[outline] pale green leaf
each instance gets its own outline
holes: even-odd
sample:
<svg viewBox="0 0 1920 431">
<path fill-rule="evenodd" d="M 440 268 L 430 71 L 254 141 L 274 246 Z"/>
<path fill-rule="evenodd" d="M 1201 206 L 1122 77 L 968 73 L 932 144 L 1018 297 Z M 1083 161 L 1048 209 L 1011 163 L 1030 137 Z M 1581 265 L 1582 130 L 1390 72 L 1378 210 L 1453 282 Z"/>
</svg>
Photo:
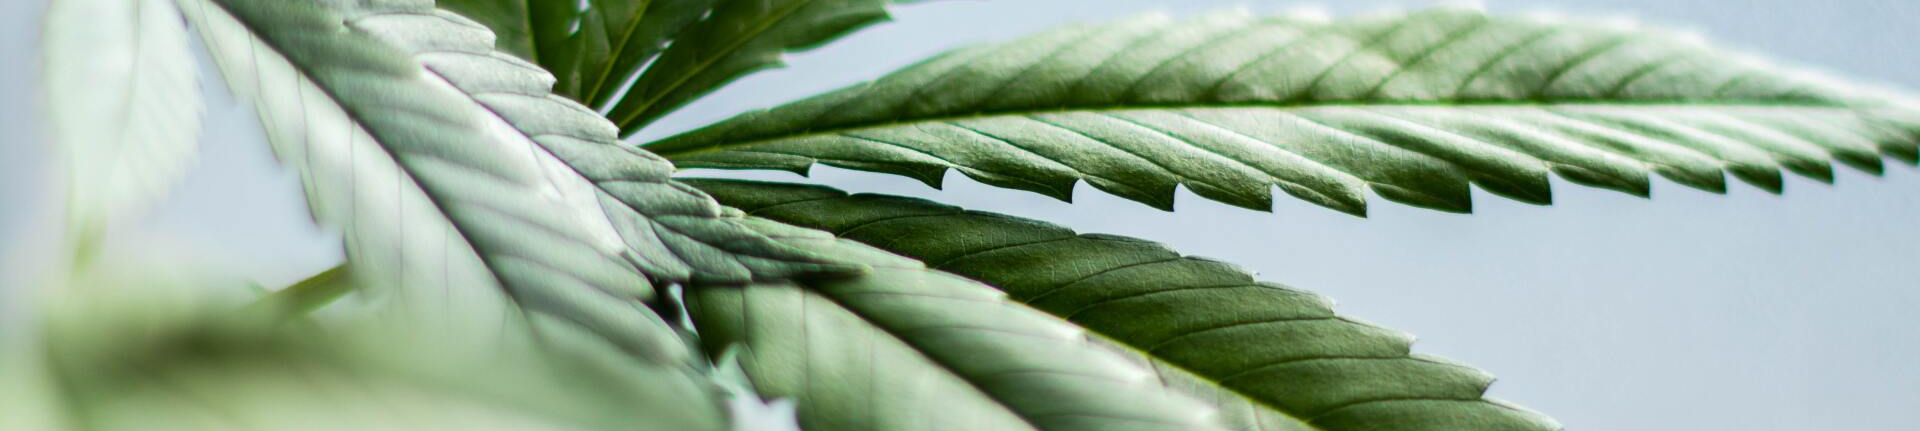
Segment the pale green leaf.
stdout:
<svg viewBox="0 0 1920 431">
<path fill-rule="evenodd" d="M 1470 211 L 1469 184 L 1527 203 L 1550 203 L 1549 172 L 1578 183 L 1647 196 L 1650 172 L 1705 191 L 1725 191 L 1725 173 L 1775 193 L 1782 189 L 1781 168 L 1822 181 L 1832 181 L 1831 159 L 1868 172 L 1880 173 L 1882 154 L 1910 163 L 1920 159 L 1920 111 L 1896 92 L 1871 92 L 1715 48 L 1671 32 L 1533 17 L 1501 17 L 1464 9 L 1436 9 L 1404 14 L 1380 14 L 1335 21 L 1227 13 L 1177 20 L 1155 15 L 1106 25 L 1074 26 L 1016 41 L 960 49 L 862 85 L 734 119 L 645 146 L 685 167 L 784 169 L 803 173 L 814 163 L 910 176 L 937 187 L 948 168 L 984 182 L 1069 199 L 1076 183 L 1169 210 L 1177 187 L 1232 205 L 1265 210 L 1271 207 L 1271 186 L 1316 204 L 1364 215 L 1368 190 L 1391 200 L 1448 211 Z"/>
<path fill-rule="evenodd" d="M 626 94 L 614 103 L 609 116 L 622 130 L 623 134 L 629 134 L 687 103 L 741 76 L 758 70 L 780 66 L 783 53 L 820 45 L 851 31 L 886 19 L 888 0 L 719 0 L 708 17 L 687 27 L 645 72 L 640 75 Z"/>
<path fill-rule="evenodd" d="M 165 295 L 185 289 L 151 285 L 85 286 L 54 310 L 37 343 L 12 346 L 45 358 L 37 367 L 12 369 L 9 379 L 45 379 L 39 393 L 7 393 L 25 397 L 11 401 L 43 401 L 67 423 L 44 430 L 402 430 L 425 429 L 602 430 L 656 429 L 717 431 L 725 428 L 721 411 L 697 378 L 672 368 L 605 361 L 572 354 L 549 344 L 502 344 L 488 356 L 461 355 L 437 349 L 435 341 L 396 327 L 346 321 L 325 329 L 306 325 L 264 325 L 212 300 L 205 286 L 193 286 L 190 294 Z M 10 414 L 30 412 L 9 406 Z"/>
<path fill-rule="evenodd" d="M 927 268 L 918 262 L 819 232 L 767 222 L 766 232 L 800 247 L 857 259 L 874 269 L 859 277 L 729 286 L 695 286 L 687 292 L 688 310 L 708 351 L 718 352 L 738 344 L 739 362 L 758 391 L 766 397 L 794 399 L 802 428 L 819 431 L 974 430 L 990 431 L 1035 430 L 1214 430 L 1212 409 L 1161 386 L 1152 372 L 1099 345 L 1080 329 L 1038 311 L 1007 300 L 1001 292 L 959 276 Z"/>
<path fill-rule="evenodd" d="M 826 270 L 805 254 L 780 245 L 739 224 L 703 193 L 667 179 L 671 164 L 619 144 L 613 126 L 584 107 L 547 92 L 552 78 L 536 67 L 492 49 L 492 37 L 484 27 L 416 0 L 290 2 L 262 0 L 179 0 L 237 94 L 257 102 L 269 140 L 285 164 L 301 172 L 316 219 L 344 228 L 355 280 L 403 309 L 419 324 L 498 328 L 534 326 L 535 333 L 585 328 L 640 358 L 666 363 L 685 361 L 685 348 L 663 320 L 639 302 L 655 295 L 648 279 L 743 281 Z"/>
<path fill-rule="evenodd" d="M 84 251 L 109 222 L 128 219 L 160 199 L 168 188 L 182 177 L 195 158 L 200 129 L 202 104 L 186 26 L 176 8 L 168 0 L 57 0 L 49 3 L 44 28 L 44 71 L 51 139 L 66 161 L 69 229 Z"/>
<path fill-rule="evenodd" d="M 926 262 L 930 268 L 979 280 L 1005 291 L 1011 299 L 1068 320 L 1120 346 L 1156 371 L 1165 383 L 1214 403 L 1229 426 L 1240 431 L 1287 430 L 1482 430 L 1553 430 L 1559 426 L 1542 415 L 1482 396 L 1493 378 L 1482 371 L 1409 351 L 1413 337 L 1339 315 L 1318 295 L 1254 279 L 1248 272 L 1230 264 L 1181 255 L 1158 244 L 1130 238 L 1081 234 L 1047 223 L 961 209 L 916 199 L 876 195 L 850 195 L 821 186 L 696 179 L 693 183 L 755 216 L 816 229 Z"/>
</svg>

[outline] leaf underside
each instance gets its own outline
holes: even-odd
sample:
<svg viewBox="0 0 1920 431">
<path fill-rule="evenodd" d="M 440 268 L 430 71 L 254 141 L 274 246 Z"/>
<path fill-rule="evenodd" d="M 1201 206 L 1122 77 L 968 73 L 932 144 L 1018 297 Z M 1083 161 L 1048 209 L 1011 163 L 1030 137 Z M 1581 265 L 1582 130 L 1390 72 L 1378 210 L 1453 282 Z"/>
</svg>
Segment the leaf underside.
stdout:
<svg viewBox="0 0 1920 431">
<path fill-rule="evenodd" d="M 725 210 L 699 191 L 670 180 L 672 164 L 652 154 L 620 143 L 615 130 L 605 119 L 583 105 L 549 91 L 555 80 L 538 66 L 492 49 L 485 26 L 441 11 L 434 15 L 405 14 L 385 17 L 390 28 L 404 30 L 404 35 L 388 30 L 389 38 L 419 56 L 429 71 L 455 85 L 464 94 L 564 163 L 570 174 L 584 176 L 598 188 L 599 205 L 633 251 L 634 261 L 647 276 L 668 281 L 692 280 L 741 283 L 756 279 L 774 279 L 845 270 L 817 257 L 784 246 L 760 236 L 725 215 Z"/>
<path fill-rule="evenodd" d="M 1078 234 L 1057 225 L 995 214 L 970 211 L 917 199 L 876 195 L 852 195 L 820 186 L 723 180 L 689 180 L 716 197 L 755 216 L 815 229 L 925 262 L 929 268 L 979 280 L 1005 291 L 1013 300 L 1066 319 L 1111 342 L 1151 367 L 1166 384 L 1215 404 L 1225 425 L 1237 430 L 1552 430 L 1560 427 L 1542 415 L 1483 397 L 1492 376 L 1465 366 L 1410 352 L 1413 337 L 1336 314 L 1324 297 L 1255 279 L 1247 272 L 1228 263 L 1183 256 L 1156 243 L 1124 237 Z"/>
<path fill-rule="evenodd" d="M 968 430 L 991 431 L 1014 430 L 1213 430 L 1211 408 L 1159 384 L 1151 371 L 1128 361 L 1072 325 L 1007 299 L 1003 293 L 963 277 L 928 269 L 918 262 L 816 231 L 767 222 L 766 232 L 799 247 L 855 259 L 874 268 L 858 277 L 732 286 L 695 286 L 686 292 L 689 313 L 706 348 L 714 354 L 738 346 L 738 363 L 763 397 L 795 399 L 801 427 L 811 430 Z"/>
<path fill-rule="evenodd" d="M 404 308 L 420 323 L 467 327 L 533 326 L 539 332 L 589 330 L 631 355 L 659 363 L 682 363 L 686 349 L 661 318 L 639 302 L 655 295 L 648 279 L 745 282 L 756 278 L 845 271 L 754 233 L 704 194 L 669 179 L 670 163 L 619 144 L 613 127 L 592 111 L 547 92 L 552 76 L 492 49 L 492 37 L 482 26 L 417 0 L 286 2 L 260 0 L 179 0 L 236 93 L 256 101 L 268 136 L 282 162 L 300 171 L 316 219 L 344 228 L 355 279 Z"/>
<path fill-rule="evenodd" d="M 1701 190 L 1724 192 L 1727 174 L 1771 192 L 1782 191 L 1782 169 L 1830 183 L 1833 160 L 1870 173 L 1882 172 L 1882 155 L 1910 163 L 1920 161 L 1920 113 L 1901 96 L 1869 92 L 1717 49 L 1669 32 L 1539 18 L 1490 16 L 1473 10 L 1434 9 L 1332 21 L 1226 13 L 1181 20 L 1152 16 L 1103 25 L 1074 26 L 1015 41 L 956 50 L 871 82 L 734 119 L 644 146 L 683 167 L 807 171 L 814 163 L 908 176 L 937 187 L 949 168 L 985 183 L 1069 199 L 1076 182 L 1170 211 L 1177 186 L 1227 204 L 1268 211 L 1272 185 L 1290 195 L 1343 212 L 1365 215 L 1367 190 L 1393 201 L 1447 211 L 1470 212 L 1469 184 L 1522 202 L 1550 204 L 1549 172 L 1576 183 L 1647 196 L 1650 172 Z"/>
</svg>

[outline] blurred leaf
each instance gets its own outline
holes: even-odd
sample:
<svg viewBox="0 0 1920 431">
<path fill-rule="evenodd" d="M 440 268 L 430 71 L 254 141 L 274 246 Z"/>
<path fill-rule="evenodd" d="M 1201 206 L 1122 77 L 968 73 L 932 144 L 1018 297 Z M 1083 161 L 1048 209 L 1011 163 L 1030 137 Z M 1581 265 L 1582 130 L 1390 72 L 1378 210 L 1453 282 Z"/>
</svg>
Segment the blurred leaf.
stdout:
<svg viewBox="0 0 1920 431">
<path fill-rule="evenodd" d="M 66 162 L 69 231 L 84 257 L 111 221 L 132 219 L 143 208 L 157 202 L 185 173 L 195 160 L 203 110 L 193 55 L 189 47 L 186 26 L 176 8 L 166 0 L 54 0 L 49 3 L 43 32 L 44 76 L 52 141 Z"/>
<path fill-rule="evenodd" d="M 722 429 L 720 414 L 700 383 L 681 370 L 574 354 L 550 344 L 501 344 L 493 354 L 481 356 L 452 354 L 430 336 L 372 322 L 347 323 L 327 331 L 305 325 L 263 326 L 253 319 L 235 319 L 237 309 L 204 299 L 204 293 L 181 286 L 112 285 L 79 289 L 55 310 L 36 351 L 44 353 L 49 394 L 73 428 L 97 430 L 342 429 L 713 430 Z"/>
</svg>

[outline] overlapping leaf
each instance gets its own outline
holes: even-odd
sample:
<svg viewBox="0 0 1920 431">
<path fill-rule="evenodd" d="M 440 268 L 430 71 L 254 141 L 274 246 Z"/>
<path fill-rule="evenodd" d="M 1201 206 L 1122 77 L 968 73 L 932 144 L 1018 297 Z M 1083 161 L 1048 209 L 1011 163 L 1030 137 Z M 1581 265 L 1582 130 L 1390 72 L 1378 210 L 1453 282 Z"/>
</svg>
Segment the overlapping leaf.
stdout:
<svg viewBox="0 0 1920 431">
<path fill-rule="evenodd" d="M 1493 378 L 1473 368 L 1410 352 L 1412 337 L 1335 314 L 1326 298 L 1254 279 L 1244 270 L 1225 263 L 1181 255 L 1155 243 L 1121 237 L 1078 234 L 1056 225 L 981 212 L 972 212 L 917 199 L 872 195 L 851 195 L 818 186 L 697 179 L 694 183 L 723 201 L 756 216 L 817 229 L 926 262 L 929 268 L 983 281 L 1006 292 L 1013 300 L 1061 317 L 1108 339 L 1152 367 L 1165 383 L 1215 403 L 1227 425 L 1238 430 L 1551 430 L 1559 426 L 1541 415 L 1482 396 Z"/>
<path fill-rule="evenodd" d="M 766 231 L 794 245 L 867 263 L 875 269 L 859 277 L 733 286 L 696 286 L 687 292 L 688 310 L 706 347 L 716 352 L 739 345 L 739 362 L 762 395 L 795 399 L 801 425 L 807 430 L 981 430 L 1195 431 L 1215 429 L 1210 408 L 1160 385 L 1152 372 L 1093 342 L 1083 331 L 1048 315 L 1007 300 L 1002 293 L 963 277 L 929 269 L 915 261 L 815 231 L 767 222 Z"/>
<path fill-rule="evenodd" d="M 609 115 L 625 134 L 630 134 L 669 112 L 747 73 L 780 65 L 780 58 L 787 51 L 809 48 L 824 43 L 850 31 L 886 19 L 888 0 L 720 0 L 706 18 L 686 28 L 646 71 L 638 77 L 628 93 L 614 104 Z"/>
<path fill-rule="evenodd" d="M 596 107 L 604 106 L 641 67 L 656 56 L 673 36 L 711 10 L 717 0 L 595 0 L 584 2 L 505 0 L 444 0 L 439 6 L 481 22 L 500 35 L 497 44 L 502 50 L 538 64 L 556 76 L 554 92 Z"/>
<path fill-rule="evenodd" d="M 949 168 L 986 183 L 1069 199 L 1076 182 L 1163 209 L 1171 209 L 1176 186 L 1228 204 L 1264 210 L 1271 206 L 1271 187 L 1333 209 L 1364 215 L 1368 189 L 1391 200 L 1448 211 L 1470 211 L 1469 184 L 1528 203 L 1550 203 L 1549 172 L 1578 183 L 1647 196 L 1650 172 L 1705 191 L 1724 191 L 1726 173 L 1772 192 L 1782 190 L 1781 169 L 1831 182 L 1831 159 L 1876 174 L 1883 154 L 1910 163 L 1920 158 L 1920 111 L 1900 95 L 1862 90 L 1719 50 L 1674 33 L 1542 18 L 1489 16 L 1473 10 L 1436 9 L 1331 21 L 1289 16 L 1262 18 L 1235 12 L 1178 20 L 1155 16 L 1103 25 L 1071 27 L 1017 41 L 960 49 L 874 81 L 766 111 L 756 112 L 646 146 L 685 167 L 782 169 L 803 172 L 814 163 L 906 175 L 936 186 Z"/>
<path fill-rule="evenodd" d="M 591 330 L 634 356 L 675 363 L 685 355 L 683 346 L 659 317 L 638 302 L 653 295 L 648 279 L 744 281 L 828 270 L 808 255 L 780 245 L 740 225 L 704 194 L 666 179 L 671 164 L 619 145 L 612 126 L 589 110 L 546 92 L 552 77 L 532 66 L 491 50 L 492 36 L 481 26 L 420 1 L 384 0 L 370 2 L 233 0 L 179 0 L 236 92 L 257 101 L 269 138 L 283 162 L 301 171 L 317 219 L 344 227 L 357 281 L 384 288 L 419 321 L 462 327 L 516 325 Z"/>
<path fill-rule="evenodd" d="M 778 66 L 783 53 L 819 45 L 853 30 L 886 19 L 886 0 L 592 0 L 579 3 L 512 0 L 447 0 L 442 6 L 483 23 L 501 35 L 500 48 L 541 65 L 559 77 L 554 91 L 608 111 L 624 133 L 632 133 L 657 118 L 741 76 L 757 70 Z"/>
</svg>

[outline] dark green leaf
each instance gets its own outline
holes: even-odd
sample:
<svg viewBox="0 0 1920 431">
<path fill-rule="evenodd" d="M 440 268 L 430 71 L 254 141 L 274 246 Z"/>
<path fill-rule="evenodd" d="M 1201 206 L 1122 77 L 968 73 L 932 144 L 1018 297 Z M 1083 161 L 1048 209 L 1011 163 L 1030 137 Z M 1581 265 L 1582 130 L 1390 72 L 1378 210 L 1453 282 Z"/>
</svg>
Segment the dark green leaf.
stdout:
<svg viewBox="0 0 1920 431">
<path fill-rule="evenodd" d="M 722 180 L 693 180 L 696 185 L 755 216 L 817 229 L 926 262 L 927 267 L 979 280 L 1005 291 L 1013 300 L 1066 319 L 1113 342 L 1152 367 L 1167 384 L 1214 402 L 1231 428 L 1244 431 L 1275 430 L 1552 430 L 1559 426 L 1544 416 L 1482 396 L 1493 378 L 1482 371 L 1409 351 L 1413 337 L 1336 314 L 1325 297 L 1259 280 L 1232 264 L 1184 256 L 1152 242 L 1115 236 L 1081 234 L 1042 222 L 956 208 L 916 199 L 874 195 L 851 195 L 824 187 Z"/>
<path fill-rule="evenodd" d="M 576 9 L 576 2 L 513 0 L 443 0 L 438 5 L 484 24 L 500 36 L 496 43 L 502 50 L 538 64 L 555 75 L 554 92 L 596 107 L 603 107 L 644 64 L 656 56 L 676 34 L 711 10 L 716 0 L 592 0 L 584 2 L 585 9 Z"/>
<path fill-rule="evenodd" d="M 637 80 L 627 94 L 615 103 L 610 115 L 625 135 L 629 134 L 687 103 L 745 74 L 780 65 L 780 58 L 785 52 L 817 46 L 851 31 L 887 19 L 887 0 L 721 0 L 709 17 L 688 27 Z"/>
</svg>

